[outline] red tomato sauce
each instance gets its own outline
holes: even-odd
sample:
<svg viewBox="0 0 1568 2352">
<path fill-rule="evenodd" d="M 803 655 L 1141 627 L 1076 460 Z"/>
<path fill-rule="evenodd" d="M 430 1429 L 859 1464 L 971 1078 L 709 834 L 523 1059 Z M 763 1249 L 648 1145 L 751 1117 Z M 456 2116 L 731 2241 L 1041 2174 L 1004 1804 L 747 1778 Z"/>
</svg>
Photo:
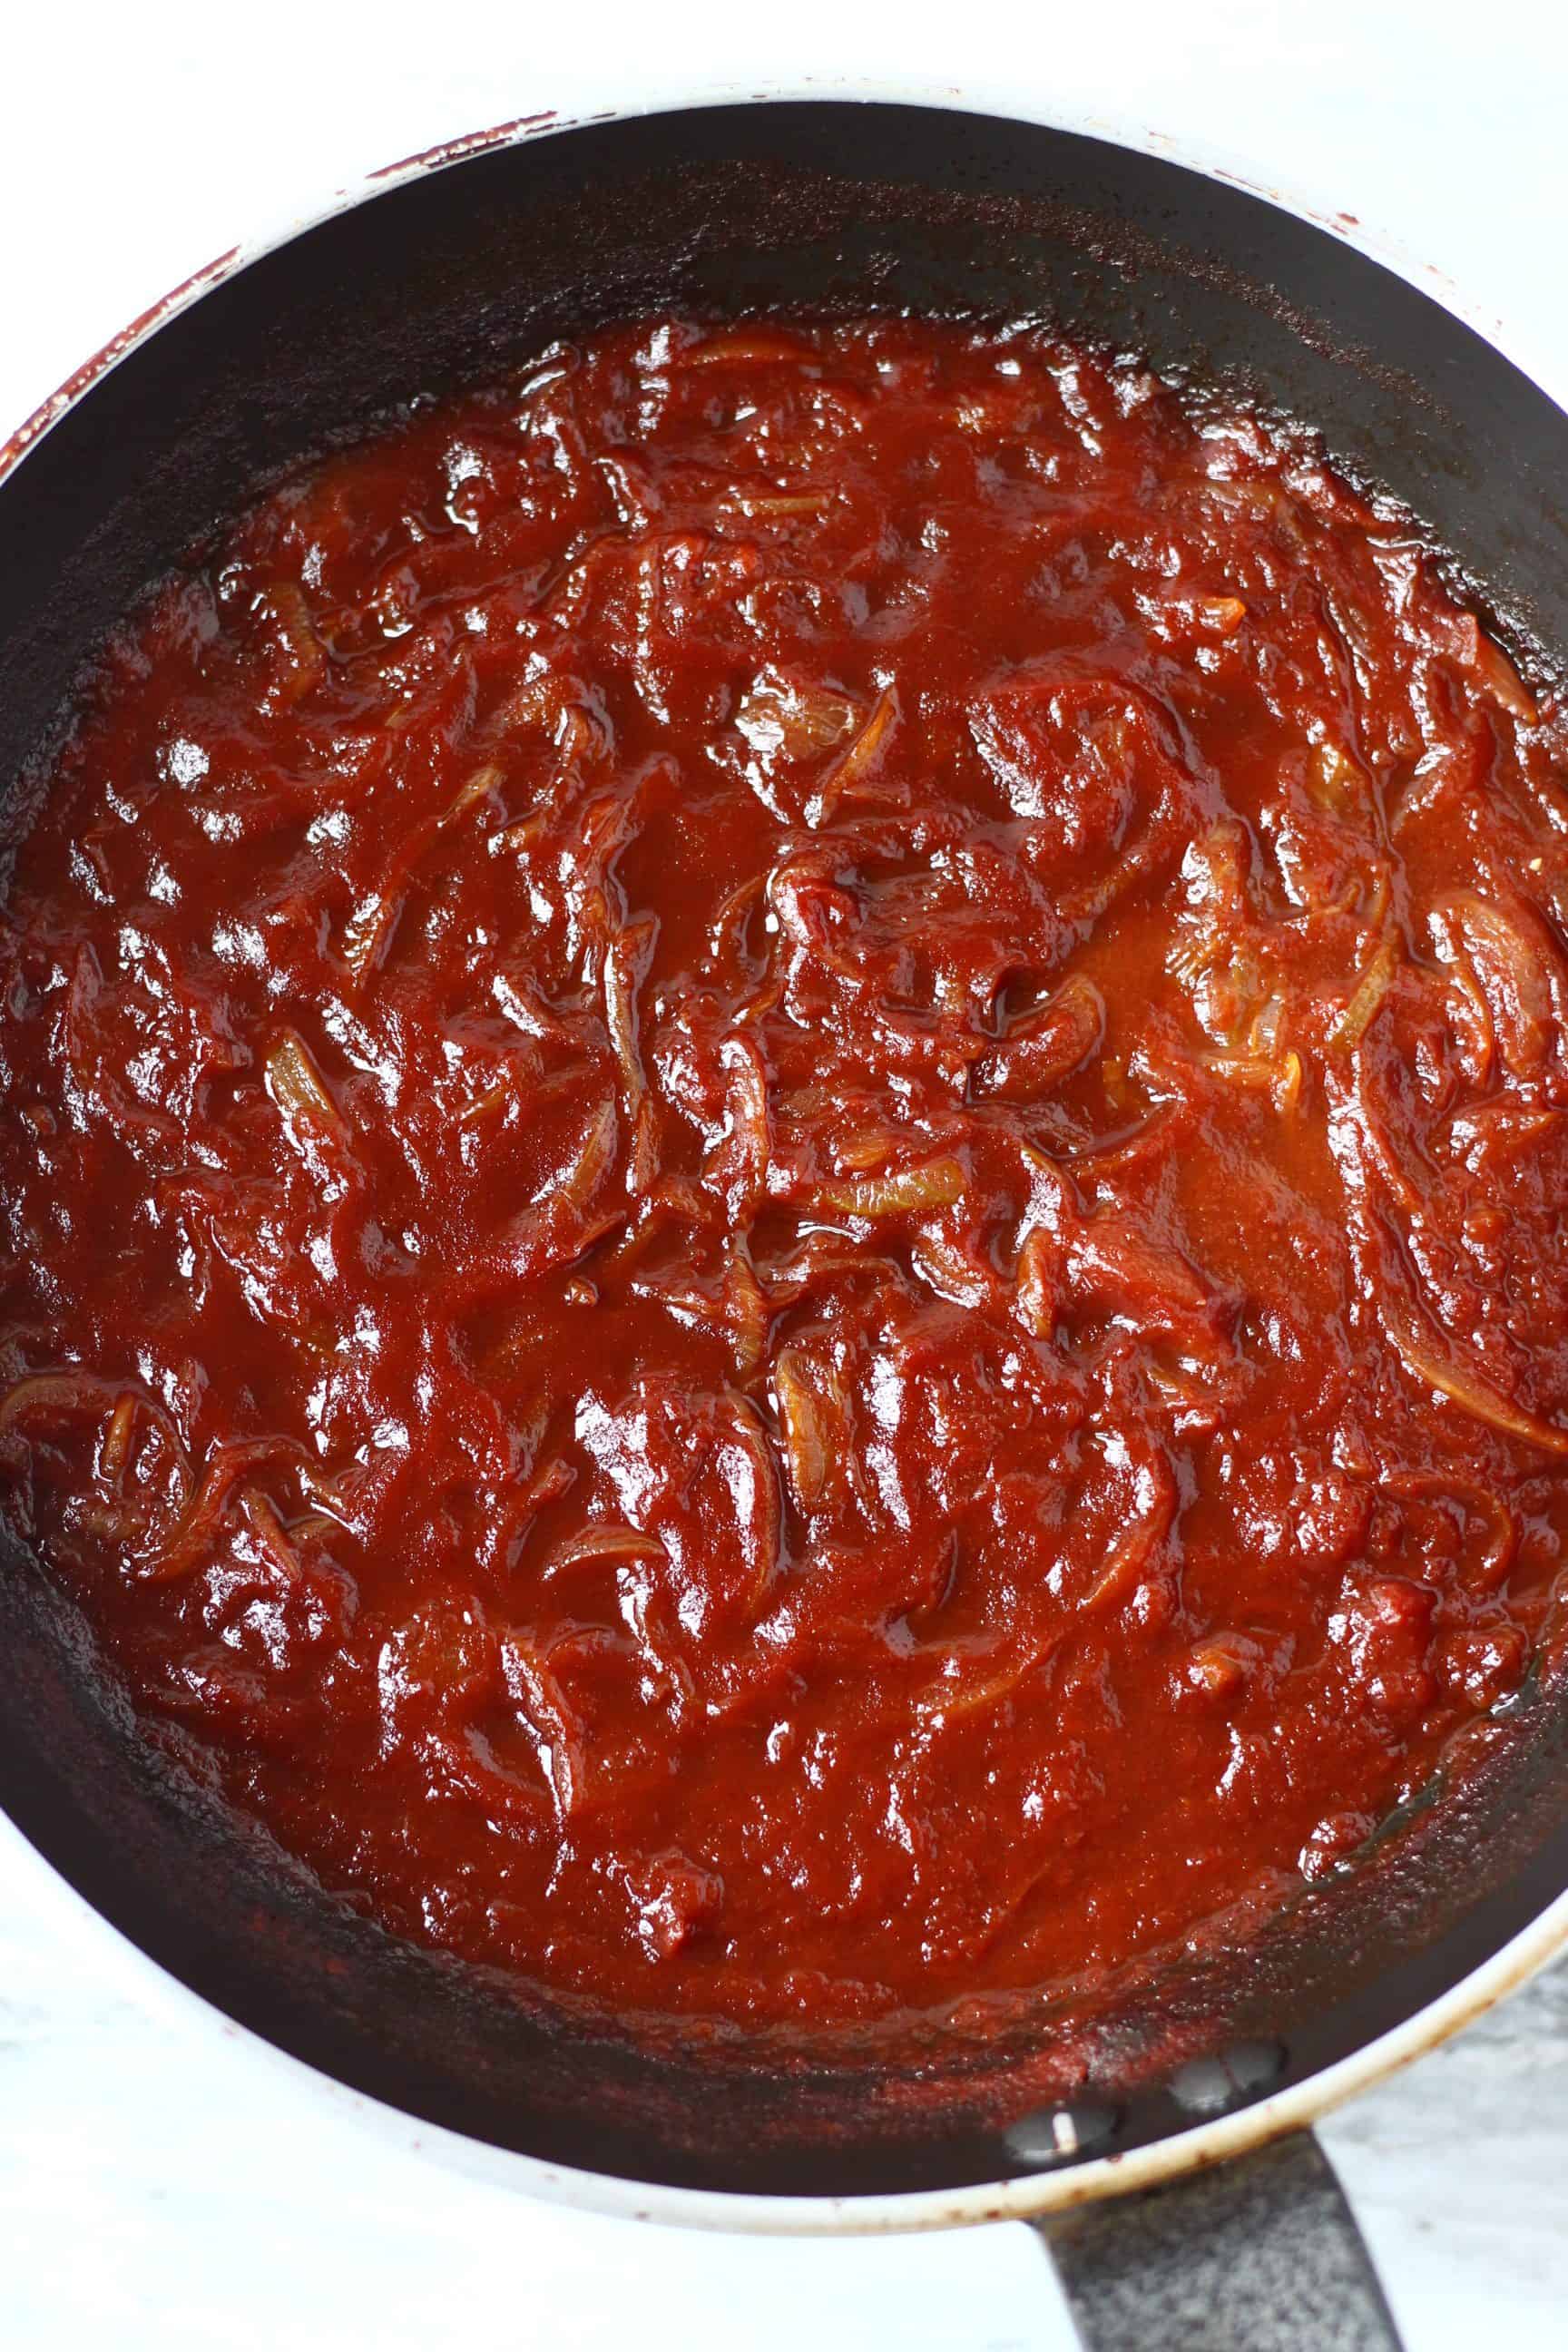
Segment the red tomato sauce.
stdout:
<svg viewBox="0 0 1568 2352">
<path fill-rule="evenodd" d="M 895 321 L 635 328 L 549 354 L 528 380 L 402 422 L 286 484 L 132 619 L 86 692 L 16 857 L 2 928 L 3 1462 L 11 1513 L 77 1596 L 152 1736 L 388 1928 L 608 2007 L 831 2028 L 1103 1973 L 1338 1867 L 1527 1671 L 1568 1527 L 1567 736 L 1443 580 L 1414 526 L 1347 488 L 1310 438 L 1028 331 Z"/>
</svg>

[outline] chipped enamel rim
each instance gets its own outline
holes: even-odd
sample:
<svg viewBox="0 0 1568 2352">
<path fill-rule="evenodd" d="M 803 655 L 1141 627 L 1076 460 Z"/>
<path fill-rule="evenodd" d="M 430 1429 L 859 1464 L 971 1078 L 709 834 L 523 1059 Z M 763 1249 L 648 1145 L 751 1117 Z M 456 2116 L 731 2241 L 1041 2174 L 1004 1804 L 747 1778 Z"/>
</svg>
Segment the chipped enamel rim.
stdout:
<svg viewBox="0 0 1568 2352">
<path fill-rule="evenodd" d="M 1568 1890 L 1482 1966 L 1401 2024 L 1307 2080 L 1152 2145 L 1040 2173 L 950 2190 L 866 2197 L 776 2197 L 666 2187 L 556 2166 L 430 2124 L 338 2082 L 229 2019 L 110 1926 L 0 1814 L 6 1848 L 27 1859 L 93 1923 L 106 1959 L 112 1947 L 143 1991 L 174 2005 L 184 2020 L 293 2077 L 301 2098 L 327 2098 L 410 2153 L 427 2153 L 471 2177 L 602 2214 L 688 2227 L 773 2235 L 875 2234 L 1043 2217 L 1105 2198 L 1152 2187 L 1240 2156 L 1314 2121 L 1433 2048 L 1517 1989 L 1568 1944 Z M 1461 320 L 1564 407 L 1568 391 L 1542 379 L 1516 331 L 1468 296 L 1446 273 L 1343 212 L 1326 212 L 1305 192 L 1259 180 L 1245 157 L 1111 114 L 1020 105 L 1013 87 L 975 81 L 954 87 L 825 77 L 758 89 L 712 82 L 645 108 L 623 105 L 572 121 L 543 111 L 440 144 L 367 176 L 219 257 L 152 306 L 80 367 L 0 447 L 0 487 L 39 439 L 120 362 L 213 288 L 301 233 L 380 194 L 485 152 L 595 124 L 696 107 L 817 100 L 895 103 L 1000 117 L 1102 140 L 1233 184 L 1332 235 L 1390 269 Z"/>
</svg>

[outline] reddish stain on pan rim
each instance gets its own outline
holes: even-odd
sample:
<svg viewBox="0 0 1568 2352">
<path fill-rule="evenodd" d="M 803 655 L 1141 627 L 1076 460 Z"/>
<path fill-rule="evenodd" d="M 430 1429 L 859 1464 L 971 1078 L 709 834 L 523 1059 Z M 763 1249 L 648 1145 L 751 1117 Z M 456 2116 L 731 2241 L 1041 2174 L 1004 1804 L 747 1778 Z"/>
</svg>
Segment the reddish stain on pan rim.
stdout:
<svg viewBox="0 0 1568 2352">
<path fill-rule="evenodd" d="M 26 452 L 71 406 L 141 341 L 186 304 L 218 283 L 239 264 L 242 249 L 237 245 L 198 269 L 122 328 L 91 357 L 82 363 L 0 445 L 0 483 L 5 479 Z"/>
<path fill-rule="evenodd" d="M 334 203 L 318 205 L 281 233 L 249 246 L 235 245 L 193 272 L 138 314 L 66 378 L 0 445 L 0 483 L 4 481 L 43 435 L 130 352 L 178 312 L 241 268 L 335 213 L 363 202 L 382 185 L 418 171 L 432 172 L 509 143 L 573 126 L 553 110 L 547 109 L 434 145 L 370 173 L 360 186 L 342 192 Z M 609 113 L 592 120 L 615 119 Z"/>
<path fill-rule="evenodd" d="M 442 142 L 369 173 L 369 184 L 374 185 L 416 170 L 433 171 L 495 148 L 563 126 L 556 110 L 549 109 L 513 119 L 490 128 Z"/>
</svg>

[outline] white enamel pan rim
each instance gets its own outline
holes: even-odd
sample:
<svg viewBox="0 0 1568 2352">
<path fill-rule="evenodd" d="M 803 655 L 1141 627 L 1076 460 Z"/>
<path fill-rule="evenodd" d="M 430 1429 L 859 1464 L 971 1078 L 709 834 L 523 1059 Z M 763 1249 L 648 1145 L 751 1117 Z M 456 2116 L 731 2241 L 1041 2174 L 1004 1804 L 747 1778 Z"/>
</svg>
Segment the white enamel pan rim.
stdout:
<svg viewBox="0 0 1568 2352">
<path fill-rule="evenodd" d="M 406 2150 L 428 2154 L 473 2177 L 586 2210 L 680 2226 L 775 2235 L 882 2233 L 1045 2216 L 1086 2202 L 1145 2188 L 1237 2157 L 1315 2120 L 1434 2047 L 1516 1989 L 1568 1944 L 1568 1889 L 1500 1950 L 1413 2017 L 1300 2084 L 1152 2145 L 1060 2168 L 966 2188 L 875 2197 L 773 2197 L 666 2187 L 552 2165 L 433 2125 L 349 2088 L 234 2022 L 109 1926 L 0 1815 L 0 1853 L 39 1868 L 97 1930 L 107 1965 L 112 1948 L 144 1994 L 174 2004 L 187 2027 L 216 2036 L 230 2054 L 289 2073 L 302 2103 L 330 2100 Z M 1568 397 L 1524 360 L 1525 340 L 1407 247 L 1326 206 L 1327 197 L 1271 183 L 1247 158 L 1110 114 L 1021 104 L 1014 86 L 973 81 L 956 86 L 825 77 L 767 88 L 710 83 L 661 95 L 654 107 L 618 105 L 586 119 L 535 114 L 431 150 L 279 219 L 273 227 L 202 269 L 142 315 L 68 380 L 0 447 L 0 484 L 37 440 L 122 359 L 207 290 L 305 230 L 372 197 L 478 152 L 613 120 L 700 106 L 816 100 L 892 103 L 993 115 L 1100 139 L 1241 187 L 1367 254 L 1452 311 L 1566 407 Z"/>
</svg>

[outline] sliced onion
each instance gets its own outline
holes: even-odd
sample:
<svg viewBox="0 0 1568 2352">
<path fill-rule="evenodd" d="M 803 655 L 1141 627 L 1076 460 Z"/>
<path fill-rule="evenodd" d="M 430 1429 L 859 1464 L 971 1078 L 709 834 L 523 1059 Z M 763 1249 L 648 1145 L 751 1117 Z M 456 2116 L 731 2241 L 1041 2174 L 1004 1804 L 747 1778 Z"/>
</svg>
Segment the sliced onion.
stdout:
<svg viewBox="0 0 1568 2352">
<path fill-rule="evenodd" d="M 746 1613 L 752 1618 L 758 1613 L 776 1571 L 780 1553 L 782 1509 L 775 1456 L 755 1409 L 742 1396 L 731 1392 L 726 1399 L 729 1435 L 742 1447 L 752 1464 L 755 1516 L 752 1527 L 754 1566 L 752 1584 L 742 1603 Z M 731 1478 L 731 1493 L 740 1493 Z"/>
<path fill-rule="evenodd" d="M 638 1104 L 634 1123 L 626 1181 L 628 1192 L 634 1196 L 646 1197 L 657 1183 L 658 1172 L 658 1149 L 657 1114 L 653 1097 L 645 1093 Z"/>
<path fill-rule="evenodd" d="M 1038 1225 L 1027 1234 L 1021 1247 L 1016 1272 L 1016 1310 L 1025 1328 L 1037 1338 L 1048 1339 L 1055 1326 L 1062 1286 L 1063 1251 L 1059 1238 Z"/>
<path fill-rule="evenodd" d="M 1080 1605 L 1088 1612 L 1119 1605 L 1132 1596 L 1149 1565 L 1167 1539 L 1175 1519 L 1178 1497 L 1170 1472 L 1161 1463 L 1153 1480 L 1154 1490 L 1149 1507 L 1141 1520 L 1112 1549 L 1100 1574 Z"/>
<path fill-rule="evenodd" d="M 639 1559 L 660 1559 L 668 1557 L 665 1545 L 656 1537 L 623 1523 L 603 1523 L 587 1527 L 552 1555 L 539 1571 L 545 1579 L 591 1560 Z"/>
<path fill-rule="evenodd" d="M 377 889 L 362 900 L 345 923 L 341 941 L 343 960 L 356 982 L 363 980 L 402 905 L 405 887 L 419 862 L 444 831 L 501 788 L 504 781 L 500 768 L 489 763 L 477 770 L 442 811 L 413 830 L 395 853 Z"/>
<path fill-rule="evenodd" d="M 1465 614 L 1458 617 L 1458 629 L 1460 657 L 1496 700 L 1523 725 L 1533 727 L 1539 723 L 1540 712 L 1535 700 L 1514 666 L 1493 639 L 1482 630 L 1474 614 Z"/>
<path fill-rule="evenodd" d="M 391 922 L 399 901 L 384 890 L 371 894 L 355 907 L 344 925 L 341 942 L 342 958 L 354 980 L 361 981 L 374 961 L 383 938 Z"/>
<path fill-rule="evenodd" d="M 738 512 L 748 520 L 791 519 L 825 514 L 833 501 L 830 492 L 756 492 L 737 489 L 729 493 L 720 509 Z"/>
<path fill-rule="evenodd" d="M 130 1391 L 79 1368 L 62 1368 L 26 1375 L 12 1384 L 0 1400 L 0 1435 L 38 1421 L 44 1423 L 107 1418 L 99 1460 L 101 1475 L 111 1481 L 121 1474 L 129 1459 L 132 1426 L 136 1411 L 146 1412 L 168 1449 L 180 1497 L 188 1496 L 193 1482 L 189 1457 L 170 1413 L 160 1401 L 142 1391 Z"/>
<path fill-rule="evenodd" d="M 1350 1051 L 1359 1045 L 1392 987 L 1402 956 L 1398 941 L 1390 936 L 1381 942 L 1359 980 L 1353 992 L 1328 1033 L 1328 1044 L 1332 1050 Z"/>
<path fill-rule="evenodd" d="M 100 1454 L 100 1465 L 106 1477 L 112 1481 L 118 1478 L 128 1460 L 137 1403 L 137 1400 L 133 1393 L 125 1391 L 117 1400 L 101 1440 Z"/>
<path fill-rule="evenodd" d="M 1115 1305 L 1169 1328 L 1182 1328 L 1195 1319 L 1207 1323 L 1215 1305 L 1209 1286 L 1177 1251 L 1146 1238 L 1127 1218 L 1110 1212 L 1089 1219 L 1072 1239 L 1068 1256 L 1075 1288 L 1108 1298 Z"/>
<path fill-rule="evenodd" d="M 303 1563 L 271 1503 L 258 1488 L 247 1485 L 238 1494 L 237 1507 L 258 1549 L 288 1587 L 299 1584 L 304 1573 Z"/>
<path fill-rule="evenodd" d="M 744 953 L 745 932 L 765 887 L 766 876 L 760 872 L 752 874 L 726 897 L 708 928 L 709 952 L 715 962 L 726 962 Z"/>
<path fill-rule="evenodd" d="M 675 352 L 661 362 L 658 373 L 672 373 L 694 368 L 809 362 L 816 356 L 810 348 L 766 330 L 739 329 L 713 336 L 701 343 Z"/>
<path fill-rule="evenodd" d="M 910 1246 L 910 1270 L 938 1296 L 971 1309 L 1000 1296 L 1001 1284 L 994 1269 L 970 1255 L 960 1244 L 951 1239 L 940 1226 L 931 1225 L 912 1240 Z"/>
<path fill-rule="evenodd" d="M 895 1130 L 884 1127 L 856 1130 L 841 1139 L 836 1146 L 836 1155 L 842 1166 L 858 1174 L 885 1166 L 897 1150 L 900 1139 Z"/>
<path fill-rule="evenodd" d="M 728 1077 L 725 1131 L 703 1167 L 704 1181 L 715 1183 L 722 1192 L 732 1223 L 744 1224 L 755 1212 L 765 1187 L 773 1147 L 766 1068 L 755 1042 L 749 1037 L 731 1034 L 721 1045 L 719 1059 Z"/>
<path fill-rule="evenodd" d="M 468 1126 L 487 1121 L 509 1103 L 516 1099 L 516 1088 L 505 1078 L 497 1081 L 468 1103 L 458 1115 L 458 1125 Z"/>
<path fill-rule="evenodd" d="M 1457 1473 L 1405 1472 L 1386 1475 L 1380 1483 L 1385 1490 L 1399 1496 L 1451 1498 L 1461 1503 L 1489 1529 L 1478 1582 L 1484 1592 L 1496 1591 L 1507 1576 L 1518 1553 L 1521 1533 L 1518 1517 L 1489 1488 Z"/>
<path fill-rule="evenodd" d="M 980 1675 L 971 1682 L 963 1680 L 963 1669 L 971 1661 L 968 1653 L 950 1652 L 942 1663 L 942 1682 L 917 1702 L 917 1714 L 944 1727 L 997 1707 L 1047 1660 L 1054 1644 L 1042 1638 L 1001 1650 L 999 1664 L 995 1649 L 984 1655 Z"/>
<path fill-rule="evenodd" d="M 1099 990 L 1086 977 L 1070 974 L 1046 1004 L 1009 1026 L 1005 1039 L 974 1068 L 973 1083 L 976 1091 L 1003 1101 L 1037 1100 L 1079 1068 L 1101 1042 L 1105 1032 L 1105 1006 Z"/>
<path fill-rule="evenodd" d="M 1353 811 L 1363 802 L 1367 790 L 1366 780 L 1359 765 L 1338 745 L 1325 740 L 1314 746 L 1308 763 L 1308 790 L 1318 805 L 1341 815 Z"/>
<path fill-rule="evenodd" d="M 840 1383 L 832 1370 L 805 1356 L 799 1349 L 782 1349 L 773 1367 L 772 1381 L 793 1489 L 802 1508 L 810 1511 L 824 1499 L 835 1465 L 842 1459 L 848 1442 L 848 1408 Z"/>
<path fill-rule="evenodd" d="M 592 1116 L 577 1152 L 549 1197 L 551 1201 L 580 1210 L 586 1207 L 613 1163 L 619 1130 L 616 1104 L 606 1099 Z"/>
<path fill-rule="evenodd" d="M 85 1370 L 63 1370 L 28 1374 L 14 1383 L 0 1401 L 0 1433 L 34 1419 L 63 1421 L 96 1418 L 117 1408 L 120 1395 L 114 1385 Z"/>
<path fill-rule="evenodd" d="M 627 1114 L 635 1118 L 646 1084 L 637 1045 L 635 999 L 637 983 L 634 956 L 623 936 L 611 940 L 604 955 L 602 979 L 607 1032 L 622 1074 Z"/>
<path fill-rule="evenodd" d="M 1245 1091 L 1267 1093 L 1282 1117 L 1296 1109 L 1304 1080 L 1304 1068 L 1300 1055 L 1291 1048 L 1281 1055 L 1254 1054 L 1216 1054 L 1194 1055 L 1194 1064 L 1220 1083 Z"/>
<path fill-rule="evenodd" d="M 288 1119 L 302 1119 L 336 1135 L 344 1132 L 344 1122 L 304 1043 L 294 1030 L 282 1031 L 266 1058 L 266 1082 L 270 1097 Z"/>
<path fill-rule="evenodd" d="M 811 761 L 836 748 L 856 728 L 859 707 L 849 697 L 795 680 L 776 669 L 766 670 L 759 676 L 736 709 L 735 726 L 759 758 L 765 761 L 779 757 L 796 763 Z"/>
<path fill-rule="evenodd" d="M 1387 1335 L 1409 1371 L 1476 1419 L 1520 1441 L 1555 1454 L 1568 1455 L 1568 1433 L 1512 1402 L 1470 1368 L 1458 1366 L 1429 1341 L 1415 1314 L 1391 1297 L 1384 1301 L 1380 1310 Z"/>
<path fill-rule="evenodd" d="M 510 1696 L 524 1714 L 537 1740 L 540 1765 L 551 1791 L 558 1822 L 564 1822 L 571 1815 L 582 1784 L 584 1766 L 581 1728 L 539 1650 L 520 1633 L 507 1634 L 500 1645 L 500 1664 Z"/>
<path fill-rule="evenodd" d="M 883 742 L 898 714 L 898 701 L 891 688 L 883 688 L 860 731 L 825 782 L 810 813 L 814 823 L 826 823 L 845 793 L 853 789 L 879 757 Z"/>
<path fill-rule="evenodd" d="M 837 1213 L 871 1220 L 951 1206 L 964 1196 L 968 1181 L 960 1160 L 949 1154 L 899 1172 L 824 1184 L 814 1196 L 816 1204 Z"/>
<path fill-rule="evenodd" d="M 725 1289 L 726 1318 L 738 1373 L 742 1381 L 749 1381 L 761 1366 L 765 1349 L 770 1310 L 744 1244 L 739 1242 L 731 1248 L 726 1272 Z"/>
<path fill-rule="evenodd" d="M 480 766 L 460 788 L 436 820 L 436 831 L 444 831 L 472 809 L 501 789 L 504 782 L 501 771 L 492 763 Z"/>
<path fill-rule="evenodd" d="M 297 1440 L 280 1436 L 223 1442 L 211 1450 L 199 1486 L 185 1504 L 168 1536 L 151 1549 L 142 1572 L 149 1582 L 170 1581 L 195 1569 L 226 1516 L 234 1492 L 251 1469 L 277 1463 L 280 1457 L 295 1464 L 303 1450 Z"/>
<path fill-rule="evenodd" d="M 1539 1069 L 1550 1047 L 1556 1004 L 1564 982 L 1560 961 L 1538 919 L 1528 909 L 1515 912 L 1472 891 L 1456 893 L 1433 909 L 1431 926 L 1440 954 L 1468 997 L 1473 1014 L 1484 1008 L 1485 1023 L 1510 1075 L 1527 1078 Z"/>
<path fill-rule="evenodd" d="M 284 704 L 293 704 L 320 681 L 326 670 L 326 650 L 311 618 L 300 587 L 294 583 L 285 582 L 273 584 L 265 593 L 263 603 L 275 625 L 277 638 L 289 664 L 289 675 L 279 682 L 278 693 Z"/>
</svg>

